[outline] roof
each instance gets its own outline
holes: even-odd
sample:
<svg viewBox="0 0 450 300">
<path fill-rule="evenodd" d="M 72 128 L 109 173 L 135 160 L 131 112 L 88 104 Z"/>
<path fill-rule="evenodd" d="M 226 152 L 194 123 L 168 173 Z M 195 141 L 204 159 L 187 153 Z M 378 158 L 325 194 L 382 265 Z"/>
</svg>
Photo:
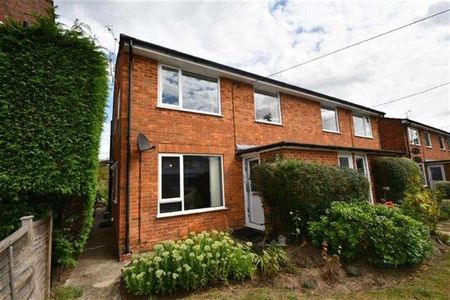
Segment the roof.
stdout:
<svg viewBox="0 0 450 300">
<path fill-rule="evenodd" d="M 430 131 L 434 131 L 444 135 L 450 136 L 450 132 L 448 132 L 444 130 L 422 123 L 406 118 L 385 118 L 387 119 L 396 120 L 400 120 L 403 124 L 416 126 L 419 127 L 430 130 Z"/>
<path fill-rule="evenodd" d="M 265 152 L 270 151 L 281 148 L 301 148 L 306 149 L 331 150 L 336 150 L 356 152 L 363 152 L 369 154 L 377 154 L 384 155 L 397 156 L 403 154 L 403 152 L 399 151 L 386 150 L 365 148 L 360 148 L 340 146 L 335 146 L 316 144 L 300 143 L 296 142 L 284 141 L 280 141 L 280 142 L 258 146 L 251 147 L 247 147 L 242 149 L 238 149 L 236 152 L 237 156 L 244 154 L 258 152 Z"/>
<path fill-rule="evenodd" d="M 120 43 L 132 41 L 134 47 L 136 45 L 174 57 L 217 69 L 249 78 L 262 83 L 266 83 L 295 91 L 317 97 L 361 110 L 384 116 L 384 112 L 367 107 L 348 101 L 324 94 L 303 88 L 267 77 L 256 74 L 232 67 L 215 62 L 171 49 L 135 38 L 124 34 L 120 34 Z"/>
</svg>

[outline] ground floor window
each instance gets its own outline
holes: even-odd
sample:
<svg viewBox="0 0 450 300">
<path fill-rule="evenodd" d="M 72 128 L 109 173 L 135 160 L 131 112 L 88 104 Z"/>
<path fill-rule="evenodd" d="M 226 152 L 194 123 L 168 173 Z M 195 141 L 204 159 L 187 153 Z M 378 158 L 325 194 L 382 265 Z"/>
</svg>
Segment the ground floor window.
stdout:
<svg viewBox="0 0 450 300">
<path fill-rule="evenodd" d="M 222 157 L 213 155 L 205 156 L 201 155 L 163 154 L 159 154 L 159 214 L 182 213 L 194 212 L 198 210 L 207 210 L 213 208 L 224 207 L 222 166 Z"/>
<path fill-rule="evenodd" d="M 339 161 L 339 165 L 342 169 L 343 168 L 353 169 L 353 159 L 351 154 L 339 154 L 339 158 L 338 156 Z"/>
<path fill-rule="evenodd" d="M 425 186 L 427 186 L 426 176 L 425 175 L 425 171 L 423 163 L 419 163 L 417 164 L 419 169 L 419 170 L 422 183 Z"/>
<path fill-rule="evenodd" d="M 355 156 L 355 158 L 356 170 L 361 174 L 367 177 L 368 175 L 368 170 L 366 161 L 365 157 L 359 156 Z"/>
</svg>

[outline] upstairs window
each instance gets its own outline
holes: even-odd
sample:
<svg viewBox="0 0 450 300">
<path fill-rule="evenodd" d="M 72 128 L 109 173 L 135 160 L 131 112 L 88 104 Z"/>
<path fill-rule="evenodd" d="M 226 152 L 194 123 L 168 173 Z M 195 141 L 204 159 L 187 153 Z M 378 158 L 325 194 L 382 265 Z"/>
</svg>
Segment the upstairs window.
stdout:
<svg viewBox="0 0 450 300">
<path fill-rule="evenodd" d="M 338 133 L 339 132 L 338 119 L 337 112 L 335 108 L 321 107 L 321 109 L 322 129 L 325 131 Z"/>
<path fill-rule="evenodd" d="M 420 146 L 419 132 L 418 131 L 416 128 L 408 128 L 409 138 L 410 142 L 412 145 L 416 145 Z"/>
<path fill-rule="evenodd" d="M 356 136 L 367 137 L 372 137 L 372 134 L 371 121 L 369 116 L 362 116 L 354 115 L 353 117 L 353 121 L 355 133 Z"/>
<path fill-rule="evenodd" d="M 444 138 L 441 136 L 439 136 L 439 140 L 440 148 L 441 150 L 445 150 L 445 145 Z"/>
<path fill-rule="evenodd" d="M 447 143 L 448 149 L 450 152 L 450 137 L 447 137 Z"/>
<path fill-rule="evenodd" d="M 256 121 L 277 124 L 281 124 L 281 115 L 280 100 L 278 96 L 279 95 L 260 92 L 254 92 L 255 111 L 255 115 Z"/>
<path fill-rule="evenodd" d="M 425 146 L 429 148 L 432 148 L 431 137 L 429 132 L 425 132 Z"/>
<path fill-rule="evenodd" d="M 160 86 L 159 105 L 165 107 L 203 113 L 216 114 L 220 114 L 219 82 L 217 78 L 212 78 L 184 71 L 174 68 L 164 66 L 160 66 Z"/>
</svg>

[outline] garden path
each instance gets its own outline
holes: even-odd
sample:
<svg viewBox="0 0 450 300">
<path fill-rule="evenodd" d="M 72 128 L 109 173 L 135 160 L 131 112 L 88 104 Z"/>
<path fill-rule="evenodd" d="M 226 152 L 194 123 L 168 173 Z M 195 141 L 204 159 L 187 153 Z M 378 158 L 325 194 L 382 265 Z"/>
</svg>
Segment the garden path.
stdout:
<svg viewBox="0 0 450 300">
<path fill-rule="evenodd" d="M 450 220 L 446 220 L 448 221 L 443 221 L 438 223 L 437 225 L 437 229 L 441 232 L 445 234 L 450 235 Z"/>
</svg>

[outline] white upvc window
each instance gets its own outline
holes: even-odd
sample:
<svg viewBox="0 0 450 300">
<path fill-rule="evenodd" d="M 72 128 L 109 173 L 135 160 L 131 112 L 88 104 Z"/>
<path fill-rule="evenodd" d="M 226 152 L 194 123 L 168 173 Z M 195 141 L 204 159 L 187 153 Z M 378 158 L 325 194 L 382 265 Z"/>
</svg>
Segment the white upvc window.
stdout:
<svg viewBox="0 0 450 300">
<path fill-rule="evenodd" d="M 417 166 L 418 166 L 421 179 L 423 185 L 426 186 L 427 186 L 427 182 L 425 172 L 425 168 L 423 163 L 418 163 Z"/>
<path fill-rule="evenodd" d="M 362 137 L 367 137 L 371 138 L 373 137 L 372 132 L 371 121 L 370 116 L 362 115 L 353 115 L 353 120 L 354 130 L 355 136 Z"/>
<path fill-rule="evenodd" d="M 355 158 L 356 170 L 361 174 L 367 177 L 368 177 L 369 172 L 368 171 L 368 166 L 367 161 L 365 156 L 355 156 Z"/>
<path fill-rule="evenodd" d="M 211 211 L 225 208 L 224 199 L 223 167 L 222 156 L 218 155 L 176 154 L 159 154 L 158 205 L 158 217 L 179 215 L 202 212 Z"/>
<path fill-rule="evenodd" d="M 336 108 L 326 107 L 321 107 L 321 113 L 322 127 L 323 131 L 337 133 L 339 133 L 339 123 L 337 110 Z"/>
<path fill-rule="evenodd" d="M 352 154 L 343 153 L 339 153 L 338 155 L 338 159 L 339 167 L 343 168 L 354 169 L 353 162 L 353 158 Z"/>
<path fill-rule="evenodd" d="M 419 133 L 418 129 L 410 127 L 408 127 L 409 140 L 412 145 L 415 145 L 420 146 L 420 142 Z"/>
<path fill-rule="evenodd" d="M 441 150 L 445 150 L 445 145 L 444 138 L 441 136 L 439 136 L 439 140 L 440 148 Z"/>
<path fill-rule="evenodd" d="M 254 98 L 255 120 L 259 122 L 282 125 L 281 110 L 280 99 L 279 94 L 274 94 L 258 91 L 254 91 Z"/>
<path fill-rule="evenodd" d="M 432 148 L 432 146 L 431 137 L 429 132 L 425 132 L 425 146 L 428 148 Z"/>
<path fill-rule="evenodd" d="M 218 78 L 213 78 L 185 71 L 177 68 L 161 65 L 159 67 L 159 85 L 158 106 L 161 107 L 214 115 L 221 115 L 220 86 Z"/>
</svg>

